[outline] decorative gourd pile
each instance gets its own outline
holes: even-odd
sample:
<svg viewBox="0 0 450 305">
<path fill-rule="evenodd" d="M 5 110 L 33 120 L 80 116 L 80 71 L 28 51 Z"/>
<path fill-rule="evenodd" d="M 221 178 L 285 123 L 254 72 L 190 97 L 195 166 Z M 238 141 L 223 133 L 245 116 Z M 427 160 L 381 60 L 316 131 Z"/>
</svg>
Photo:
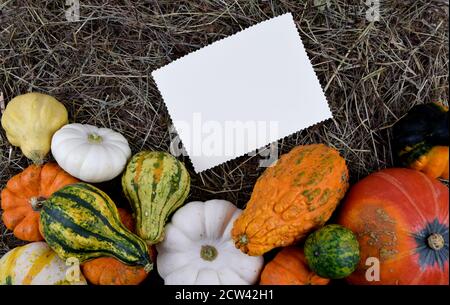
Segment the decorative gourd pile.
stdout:
<svg viewBox="0 0 450 305">
<path fill-rule="evenodd" d="M 185 203 L 190 191 L 190 176 L 183 163 L 166 152 L 142 151 L 132 156 L 126 137 L 110 129 L 76 123 L 68 124 L 68 114 L 64 105 L 48 95 L 37 93 L 29 93 L 11 99 L 0 121 L 11 144 L 20 148 L 33 164 L 10 179 L 1 194 L 2 222 L 16 237 L 32 243 L 11 250 L 0 259 L 0 284 L 61 284 L 134 285 L 142 283 L 155 266 L 166 284 L 247 284 L 276 285 L 327 285 L 331 279 L 345 278 L 350 284 L 448 284 L 448 189 L 436 177 L 448 178 L 448 112 L 446 107 L 436 104 L 415 107 L 394 126 L 394 152 L 402 165 L 413 169 L 391 168 L 369 175 L 351 188 L 337 214 L 337 224 L 327 224 L 347 191 L 349 175 L 345 161 L 336 150 L 323 144 L 302 145 L 281 156 L 275 165 L 266 169 L 255 184 L 251 197 L 243 211 L 224 199 Z M 90 183 L 109 181 L 120 176 L 124 195 L 133 210 L 133 214 L 119 208 L 107 194 Z M 270 251 L 279 251 L 265 266 L 263 255 Z M 43 163 L 50 150 L 57 163 Z"/>
<path fill-rule="evenodd" d="M 0 281 L 5 284 L 67 284 L 66 273 L 71 270 L 64 263 L 72 261 L 82 264 L 82 270 L 87 280 L 94 284 L 140 284 L 153 268 L 154 254 L 154 244 L 162 239 L 167 218 L 184 203 L 190 188 L 190 178 L 183 164 L 165 152 L 140 152 L 130 160 L 131 150 L 125 137 L 110 129 L 75 123 L 68 125 L 68 114 L 64 105 L 51 96 L 38 93 L 30 93 L 13 98 L 6 108 L 1 121 L 11 145 L 20 147 L 24 155 L 32 160 L 33 164 L 9 180 L 1 195 L 2 220 L 7 228 L 11 230 L 17 238 L 27 241 L 46 241 L 11 250 L 2 259 L 0 265 Z M 119 211 L 109 196 L 95 186 L 88 184 L 109 181 L 124 173 L 123 180 L 124 190 L 135 212 L 136 221 L 124 210 Z M 51 151 L 57 163 L 44 163 L 44 158 Z M 87 284 L 82 275 L 78 283 Z M 37 267 L 46 269 L 45 273 L 37 271 Z"/>
</svg>

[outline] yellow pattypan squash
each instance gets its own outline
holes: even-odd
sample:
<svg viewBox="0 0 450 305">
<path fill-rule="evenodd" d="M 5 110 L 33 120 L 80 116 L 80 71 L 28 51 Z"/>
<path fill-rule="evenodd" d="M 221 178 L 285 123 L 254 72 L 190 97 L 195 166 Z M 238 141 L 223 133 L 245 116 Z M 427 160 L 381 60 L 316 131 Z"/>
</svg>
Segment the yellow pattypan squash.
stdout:
<svg viewBox="0 0 450 305">
<path fill-rule="evenodd" d="M 50 150 L 51 140 L 54 133 L 64 125 L 68 123 L 68 115 L 67 110 L 64 105 L 54 98 L 48 95 L 39 93 L 29 93 L 17 96 L 8 103 L 1 119 L 1 126 L 5 129 L 7 138 L 12 145 L 20 147 L 24 155 L 35 163 L 39 165 Z"/>
</svg>

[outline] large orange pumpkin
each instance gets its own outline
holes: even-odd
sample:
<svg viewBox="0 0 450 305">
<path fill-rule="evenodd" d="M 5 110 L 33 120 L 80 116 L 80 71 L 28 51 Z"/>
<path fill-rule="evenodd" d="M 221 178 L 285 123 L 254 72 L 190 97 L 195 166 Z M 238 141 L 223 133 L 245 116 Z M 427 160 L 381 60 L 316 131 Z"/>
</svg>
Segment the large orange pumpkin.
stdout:
<svg viewBox="0 0 450 305">
<path fill-rule="evenodd" d="M 100 257 L 102 258 L 97 258 L 90 261 L 86 262 L 81 266 L 83 274 L 89 282 L 95 285 L 137 285 L 142 282 L 146 278 L 148 274 L 143 267 L 135 266 L 129 266 L 112 257 Z M 134 231 L 135 222 L 131 214 L 124 209 L 118 208 L 121 221 L 130 231 Z M 152 257 L 154 262 L 154 258 Z"/>
<path fill-rule="evenodd" d="M 319 276 L 309 269 L 305 256 L 301 248 L 291 246 L 284 248 L 276 255 L 274 259 L 265 266 L 261 274 L 260 285 L 327 285 L 330 280 Z"/>
<path fill-rule="evenodd" d="M 447 187 L 438 181 L 418 171 L 409 169 L 391 168 L 370 175 L 363 179 L 351 188 L 339 216 L 339 223 L 356 233 L 360 244 L 361 258 L 358 268 L 347 280 L 353 284 L 449 284 L 448 244 L 449 204 L 449 192 Z M 379 282 L 377 278 L 377 262 L 379 262 Z"/>
<path fill-rule="evenodd" d="M 48 163 L 40 166 L 36 165 L 31 165 L 21 172 L 10 179 L 1 193 L 1 207 L 3 210 L 2 219 L 6 227 L 11 230 L 17 238 L 27 241 L 39 241 L 44 239 L 39 231 L 39 223 L 40 211 L 43 202 L 55 192 L 67 185 L 78 182 L 78 180 L 67 173 L 63 170 L 55 163 Z"/>
</svg>

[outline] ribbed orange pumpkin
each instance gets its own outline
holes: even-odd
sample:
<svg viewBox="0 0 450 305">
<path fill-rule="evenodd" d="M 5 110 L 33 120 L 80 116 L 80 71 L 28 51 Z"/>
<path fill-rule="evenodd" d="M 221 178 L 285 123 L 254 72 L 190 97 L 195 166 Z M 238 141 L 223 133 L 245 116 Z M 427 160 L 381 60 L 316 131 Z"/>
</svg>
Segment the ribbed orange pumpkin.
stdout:
<svg viewBox="0 0 450 305">
<path fill-rule="evenodd" d="M 6 227 L 11 230 L 17 238 L 27 241 L 39 241 L 44 239 L 39 231 L 39 224 L 40 210 L 43 201 L 64 186 L 78 182 L 78 180 L 67 173 L 63 170 L 55 163 L 48 163 L 40 166 L 36 165 L 32 165 L 10 179 L 1 194 L 1 207 L 3 210 L 2 219 Z"/>
<path fill-rule="evenodd" d="M 348 188 L 348 171 L 344 160 L 336 150 L 322 144 L 314 144 L 296 147 L 286 154 L 281 156 L 276 165 L 266 169 L 255 185 L 251 198 L 242 214 L 236 220 L 232 230 L 232 234 L 236 247 L 249 255 L 259 256 L 276 247 L 291 245 L 302 238 L 312 230 L 323 225 L 329 218 Z"/>
<path fill-rule="evenodd" d="M 114 258 L 110 257 L 100 257 L 102 258 L 97 258 L 90 261 L 86 262 L 81 266 L 83 274 L 89 282 L 95 285 L 137 285 L 144 281 L 148 274 L 143 267 L 131 266 L 126 265 Z M 134 231 L 135 223 L 131 214 L 124 209 L 118 208 L 121 221 L 130 231 Z"/>
<path fill-rule="evenodd" d="M 449 191 L 447 187 L 438 181 L 416 170 L 396 168 L 391 168 L 370 175 L 363 179 L 351 188 L 340 212 L 339 223 L 350 229 L 357 235 L 360 246 L 361 259 L 358 268 L 348 279 L 351 284 L 402 284 L 449 284 L 448 244 L 449 202 Z M 379 260 L 380 281 L 376 281 L 376 263 L 365 261 L 370 257 Z M 366 271 L 370 277 L 366 279 Z"/>
<path fill-rule="evenodd" d="M 330 280 L 319 276 L 309 269 L 302 249 L 297 247 L 286 247 L 279 252 L 272 261 L 269 262 L 264 268 L 261 275 L 260 285 L 327 285 Z"/>
</svg>

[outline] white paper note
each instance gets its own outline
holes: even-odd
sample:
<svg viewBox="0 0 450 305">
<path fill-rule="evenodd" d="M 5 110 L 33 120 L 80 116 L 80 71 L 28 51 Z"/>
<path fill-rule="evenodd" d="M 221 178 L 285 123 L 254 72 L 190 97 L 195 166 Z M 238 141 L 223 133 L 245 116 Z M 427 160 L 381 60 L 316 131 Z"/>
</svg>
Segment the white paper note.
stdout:
<svg viewBox="0 0 450 305">
<path fill-rule="evenodd" d="M 151 73 L 166 104 L 175 128 L 197 173 L 256 150 L 291 134 L 332 117 L 325 96 L 305 50 L 292 16 L 288 13 L 260 23 L 189 54 Z"/>
</svg>

